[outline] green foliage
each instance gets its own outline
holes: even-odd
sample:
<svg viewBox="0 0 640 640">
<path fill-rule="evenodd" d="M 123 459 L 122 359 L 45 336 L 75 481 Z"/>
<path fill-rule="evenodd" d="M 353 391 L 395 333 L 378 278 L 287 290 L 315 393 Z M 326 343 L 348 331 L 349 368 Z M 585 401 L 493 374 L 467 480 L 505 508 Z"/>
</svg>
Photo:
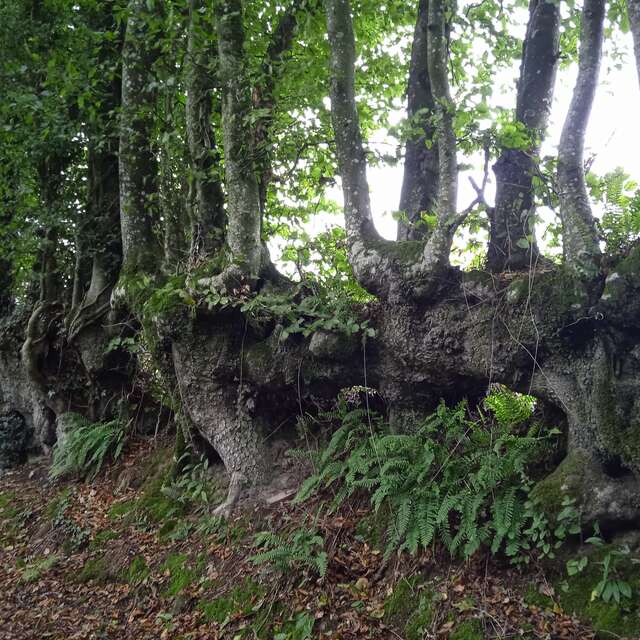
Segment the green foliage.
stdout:
<svg viewBox="0 0 640 640">
<path fill-rule="evenodd" d="M 61 443 L 56 443 L 53 453 L 53 461 L 50 471 L 50 477 L 55 478 L 71 475 L 75 475 L 92 479 L 96 477 L 107 459 L 117 460 L 120 456 L 126 439 L 126 425 L 119 420 L 92 423 L 78 415 Z"/>
<path fill-rule="evenodd" d="M 450 640 L 483 640 L 485 636 L 482 631 L 481 624 L 477 621 L 467 620 L 455 626 L 450 636 Z"/>
<path fill-rule="evenodd" d="M 408 551 L 413 554 L 437 540 L 441 540 L 452 554 L 469 557 L 483 545 L 489 546 L 494 554 L 501 550 L 511 557 L 517 557 L 531 546 L 526 531 L 534 515 L 527 498 L 531 482 L 527 474 L 527 466 L 550 436 L 540 433 L 539 427 L 533 426 L 523 433 L 515 428 L 532 415 L 533 399 L 514 397 L 511 391 L 501 388 L 493 392 L 485 402 L 488 409 L 496 411 L 494 420 L 481 413 L 477 420 L 470 419 L 464 402 L 451 409 L 441 404 L 435 413 L 416 425 L 414 433 L 394 434 L 379 418 L 368 417 L 363 409 L 349 407 L 342 397 L 337 414 L 340 424 L 319 460 L 318 471 L 303 484 L 296 499 L 303 501 L 322 488 L 335 487 L 334 507 L 357 492 L 364 492 L 376 512 L 386 503 L 391 513 L 386 553 Z"/>
<path fill-rule="evenodd" d="M 108 581 L 110 577 L 109 567 L 105 558 L 100 556 L 99 557 L 91 558 L 87 560 L 77 577 L 77 581 L 80 583 L 95 582 L 100 583 L 104 583 Z"/>
<path fill-rule="evenodd" d="M 614 637 L 635 638 L 640 636 L 640 573 L 638 569 L 638 559 L 631 554 L 626 546 L 605 544 L 597 533 L 588 541 L 588 549 L 582 549 L 576 558 L 571 558 L 567 563 L 568 578 L 560 576 L 554 581 L 557 600 L 564 611 L 577 616 L 591 624 L 597 632 L 597 637 Z"/>
<path fill-rule="evenodd" d="M 594 535 L 587 539 L 587 543 L 602 551 L 600 558 L 595 564 L 601 568 L 599 578 L 591 593 L 591 600 L 600 599 L 607 603 L 613 601 L 619 604 L 623 601 L 630 601 L 633 594 L 632 585 L 624 578 L 622 570 L 630 565 L 640 565 L 640 560 L 632 557 L 628 546 L 620 546 L 614 547 L 608 546 L 600 536 L 599 528 L 597 526 Z M 568 560 L 566 565 L 568 576 L 574 576 L 580 574 L 586 569 L 590 562 L 589 555 L 580 555 L 579 557 Z"/>
<path fill-rule="evenodd" d="M 189 451 L 184 453 L 176 463 L 181 472 L 176 476 L 171 478 L 161 488 L 161 492 L 172 501 L 188 506 L 196 506 L 203 509 L 209 505 L 218 493 L 209 476 L 208 472 L 209 464 L 207 458 L 203 456 L 192 463 L 193 453 Z"/>
<path fill-rule="evenodd" d="M 135 556 L 132 560 L 125 572 L 124 579 L 130 584 L 136 586 L 142 584 L 149 576 L 151 572 L 143 556 Z"/>
<path fill-rule="evenodd" d="M 21 582 L 34 582 L 39 580 L 43 575 L 47 573 L 56 565 L 60 558 L 55 553 L 42 558 L 36 559 L 28 563 L 23 569 L 20 578 Z"/>
<path fill-rule="evenodd" d="M 312 640 L 313 636 L 312 634 L 315 621 L 314 617 L 310 614 L 302 612 L 297 615 L 293 621 L 286 625 L 283 630 L 274 634 L 273 640 Z"/>
<path fill-rule="evenodd" d="M 270 563 L 278 570 L 285 572 L 295 569 L 308 568 L 317 573 L 321 578 L 325 576 L 328 562 L 327 555 L 324 549 L 324 538 L 314 530 L 308 530 L 301 528 L 287 536 L 283 536 L 269 531 L 264 531 L 257 534 L 254 541 L 255 546 L 263 550 L 250 558 L 254 564 Z"/>
<path fill-rule="evenodd" d="M 602 218 L 600 224 L 601 231 L 606 244 L 606 251 L 613 254 L 625 253 L 640 237 L 640 189 L 638 185 L 622 168 L 618 168 L 600 177 L 591 173 L 587 174 L 586 179 L 591 195 L 600 205 L 602 209 Z"/>
<path fill-rule="evenodd" d="M 405 640 L 421 640 L 429 630 L 434 616 L 432 597 L 419 583 L 419 579 L 415 576 L 411 578 L 403 578 L 394 586 L 393 590 L 386 599 L 384 605 L 384 621 L 403 628 Z"/>
<path fill-rule="evenodd" d="M 203 561 L 199 559 L 193 564 L 187 555 L 183 554 L 171 554 L 166 559 L 161 569 L 169 574 L 169 581 L 166 589 L 164 595 L 168 597 L 176 596 L 195 582 L 200 576 L 204 567 Z"/>
<path fill-rule="evenodd" d="M 202 611 L 205 622 L 214 622 L 220 625 L 224 625 L 235 615 L 247 615 L 251 613 L 257 600 L 263 597 L 265 593 L 265 589 L 250 578 L 245 578 L 240 584 L 232 589 L 228 594 L 210 601 L 204 601 L 199 603 L 198 608 Z"/>
</svg>

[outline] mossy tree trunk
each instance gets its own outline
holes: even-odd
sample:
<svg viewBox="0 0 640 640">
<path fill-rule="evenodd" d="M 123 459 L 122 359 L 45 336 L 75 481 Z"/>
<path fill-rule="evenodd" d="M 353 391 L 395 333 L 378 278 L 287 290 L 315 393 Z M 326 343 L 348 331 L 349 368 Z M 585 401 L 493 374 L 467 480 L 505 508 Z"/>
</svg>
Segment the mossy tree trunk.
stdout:
<svg viewBox="0 0 640 640">
<path fill-rule="evenodd" d="M 194 259 L 212 258 L 222 248 L 224 237 L 225 216 L 224 207 L 224 196 L 221 183 L 219 155 L 216 144 L 215 133 L 211 125 L 214 87 L 216 80 L 216 46 L 211 17 L 202 11 L 207 5 L 203 0 L 191 0 L 189 8 L 189 26 L 186 68 L 187 101 L 186 106 L 186 126 L 191 164 L 190 185 L 193 193 L 191 207 L 191 254 Z"/>
<path fill-rule="evenodd" d="M 157 15 L 149 11 L 145 0 L 129 0 L 128 17 L 122 56 L 122 92 L 119 155 L 120 217 L 121 224 L 124 273 L 149 272 L 158 267 L 152 229 L 153 222 L 158 219 L 158 170 L 156 156 L 151 146 L 155 101 L 155 85 L 152 81 L 152 65 L 158 54 L 154 47 L 150 26 Z"/>
</svg>

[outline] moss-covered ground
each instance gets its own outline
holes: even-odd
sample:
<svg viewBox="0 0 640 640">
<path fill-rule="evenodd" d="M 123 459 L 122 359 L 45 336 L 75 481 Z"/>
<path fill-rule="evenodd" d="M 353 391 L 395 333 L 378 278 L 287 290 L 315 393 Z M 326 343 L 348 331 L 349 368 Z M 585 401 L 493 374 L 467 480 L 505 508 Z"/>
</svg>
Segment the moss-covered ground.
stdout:
<svg viewBox="0 0 640 640">
<path fill-rule="evenodd" d="M 37 637 L 62 638 L 285 640 L 424 639 L 479 640 L 497 638 L 544 639 L 640 638 L 640 625 L 635 600 L 640 590 L 640 574 L 630 562 L 621 570 L 633 589 L 634 599 L 620 607 L 590 597 L 598 576 L 600 556 L 594 556 L 585 571 L 575 579 L 567 579 L 563 557 L 555 567 L 515 569 L 481 554 L 466 563 L 454 561 L 436 547 L 417 557 L 395 557 L 383 562 L 386 516 L 369 514 L 359 503 L 349 504 L 335 514 L 315 513 L 320 504 L 281 502 L 269 507 L 248 507 L 225 523 L 183 501 L 173 499 L 161 490 L 170 468 L 171 450 L 142 440 L 123 458 L 122 468 L 139 470 L 135 488 L 120 489 L 117 468 L 90 484 L 48 484 L 45 467 L 25 467 L 0 478 L 0 638 L 25 640 Z M 328 559 L 327 574 L 321 579 L 303 554 L 284 571 L 276 571 L 267 563 L 253 563 L 255 534 L 270 529 L 284 537 L 310 521 L 323 539 Z"/>
</svg>

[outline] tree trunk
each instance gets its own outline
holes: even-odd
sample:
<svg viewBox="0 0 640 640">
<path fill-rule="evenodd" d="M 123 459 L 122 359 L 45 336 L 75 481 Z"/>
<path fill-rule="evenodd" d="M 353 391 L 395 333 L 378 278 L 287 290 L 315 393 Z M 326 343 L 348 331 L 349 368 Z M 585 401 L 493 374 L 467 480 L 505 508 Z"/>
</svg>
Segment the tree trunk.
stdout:
<svg viewBox="0 0 640 640">
<path fill-rule="evenodd" d="M 123 273 L 152 272 L 157 266 L 157 262 L 151 223 L 157 218 L 157 162 L 151 143 L 155 90 L 151 81 L 151 67 L 157 54 L 152 44 L 148 26 L 149 17 L 146 0 L 130 0 L 126 33 L 122 55 L 122 97 L 119 160 L 120 203 L 123 258 Z"/>
<path fill-rule="evenodd" d="M 220 159 L 215 142 L 215 135 L 211 125 L 213 92 L 215 81 L 215 46 L 213 30 L 209 22 L 212 16 L 202 12 L 208 4 L 202 0 L 191 0 L 189 11 L 189 28 L 186 67 L 187 100 L 186 107 L 186 124 L 191 162 L 191 181 L 194 194 L 192 206 L 191 233 L 191 254 L 194 259 L 212 257 L 221 249 L 223 243 L 225 218 L 223 193 L 219 174 Z"/>
<path fill-rule="evenodd" d="M 558 152 L 558 183 L 560 203 L 560 212 L 563 228 L 563 249 L 565 258 L 580 280 L 591 281 L 599 275 L 601 254 L 598 236 L 585 183 L 583 154 L 585 135 L 598 81 L 602 51 L 605 4 L 604 0 L 586 0 L 583 8 L 581 27 L 581 41 L 579 55 L 579 71 L 572 99 L 562 132 Z"/>
<path fill-rule="evenodd" d="M 251 282 L 257 278 L 262 262 L 262 250 L 260 234 L 260 211 L 259 192 L 254 163 L 254 150 L 248 143 L 247 131 L 250 125 L 251 102 L 250 87 L 246 73 L 246 63 L 244 49 L 243 8 L 241 0 L 223 0 L 219 10 L 218 25 L 219 74 L 223 89 L 222 114 L 228 223 L 227 230 L 227 242 L 235 270 Z"/>
<path fill-rule="evenodd" d="M 534 218 L 535 210 L 533 180 L 539 159 L 539 147 L 546 130 L 552 102 L 559 54 L 559 35 L 560 13 L 558 3 L 541 0 L 531 0 L 529 9 L 530 17 L 524 42 L 518 89 L 515 121 L 525 126 L 534 141 L 528 149 L 504 149 L 493 168 L 496 178 L 496 195 L 495 206 L 490 212 L 490 239 L 487 258 L 488 268 L 496 273 L 507 269 L 522 269 L 530 267 L 537 259 L 538 253 L 535 237 Z"/>
<path fill-rule="evenodd" d="M 490 384 L 499 382 L 521 392 L 531 393 L 566 415 L 569 460 L 580 458 L 596 484 L 570 479 L 571 489 L 587 517 L 628 524 L 640 517 L 638 474 L 640 470 L 640 331 L 640 302 L 629 305 L 628 300 L 640 300 L 639 253 L 616 265 L 605 292 L 590 310 L 579 297 L 570 295 L 573 274 L 564 269 L 504 280 L 479 273 L 465 274 L 459 284 L 450 283 L 447 299 L 428 306 L 412 304 L 376 304 L 361 311 L 377 333 L 363 345 L 361 338 L 320 331 L 305 339 L 295 335 L 282 342 L 277 320 L 255 329 L 239 312 L 201 313 L 190 331 L 182 331 L 173 348 L 176 372 L 186 410 L 204 437 L 216 448 L 231 471 L 238 470 L 253 481 L 263 477 L 264 467 L 258 467 L 262 440 L 282 424 L 280 412 L 293 423 L 298 412 L 329 404 L 341 388 L 364 384 L 381 392 L 391 419 L 406 423 L 411 415 L 419 419 L 434 408 L 442 397 L 451 403 L 467 397 L 472 403 L 483 398 Z"/>
<path fill-rule="evenodd" d="M 422 218 L 422 214 L 434 214 L 436 209 L 439 165 L 438 154 L 438 146 L 432 121 L 435 113 L 435 105 L 431 89 L 428 66 L 428 0 L 420 0 L 417 20 L 414 33 L 407 91 L 408 106 L 407 111 L 410 126 L 421 129 L 420 135 L 414 136 L 407 140 L 405 154 L 404 174 L 399 208 L 402 216 L 398 223 L 397 241 L 426 239 L 429 230 Z"/>
</svg>

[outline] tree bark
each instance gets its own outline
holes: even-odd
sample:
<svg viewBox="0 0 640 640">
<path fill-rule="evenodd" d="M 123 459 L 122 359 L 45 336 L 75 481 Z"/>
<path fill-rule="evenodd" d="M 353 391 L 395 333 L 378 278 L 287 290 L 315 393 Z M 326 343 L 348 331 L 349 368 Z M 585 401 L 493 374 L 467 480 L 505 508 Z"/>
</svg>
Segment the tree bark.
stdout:
<svg viewBox="0 0 640 640">
<path fill-rule="evenodd" d="M 158 218 L 157 180 L 158 172 L 157 161 L 151 145 L 151 138 L 155 93 L 151 80 L 151 67 L 157 55 L 149 36 L 149 15 L 145 0 L 130 0 L 126 33 L 122 55 L 122 97 L 119 160 L 120 203 L 123 258 L 123 273 L 150 272 L 158 267 L 152 229 L 153 220 Z"/>
<path fill-rule="evenodd" d="M 586 0 L 582 12 L 578 75 L 572 99 L 562 132 L 558 152 L 558 183 L 560 203 L 560 212 L 563 228 L 563 247 L 565 259 L 581 280 L 590 281 L 599 276 L 601 255 L 598 236 L 585 183 L 583 154 L 586 130 L 597 86 L 601 61 L 605 7 L 605 0 Z"/>
<path fill-rule="evenodd" d="M 251 104 L 250 87 L 246 72 L 246 64 L 244 48 L 243 9 L 241 0 L 223 0 L 219 8 L 218 24 L 219 77 L 223 87 L 222 116 L 225 168 L 225 183 L 227 194 L 227 241 L 234 269 L 253 282 L 258 275 L 262 261 L 262 251 L 260 233 L 260 208 L 258 183 L 255 172 L 254 151 L 246 134 L 250 124 Z"/>
<path fill-rule="evenodd" d="M 191 162 L 190 180 L 194 194 L 191 213 L 191 255 L 193 259 L 204 259 L 213 257 L 223 246 L 225 221 L 224 198 L 219 172 L 221 164 L 215 141 L 215 134 L 211 125 L 213 93 L 215 82 L 215 46 L 213 25 L 208 22 L 213 19 L 205 10 L 208 4 L 202 0 L 191 0 L 189 7 L 189 27 L 186 64 L 187 101 L 186 106 L 186 124 Z"/>
<path fill-rule="evenodd" d="M 119 147 L 119 132 L 116 114 L 121 105 L 122 77 L 120 71 L 114 71 L 112 76 L 107 76 L 98 87 L 101 98 L 97 110 L 97 124 L 93 124 L 88 132 L 87 185 L 88 195 L 85 218 L 78 230 L 83 255 L 80 260 L 89 264 L 89 280 L 84 296 L 79 300 L 75 300 L 68 320 L 68 339 L 71 343 L 85 328 L 103 318 L 109 310 L 111 293 L 117 281 L 122 261 L 122 241 L 120 220 Z M 118 27 L 115 18 L 116 2 L 109 2 L 99 11 L 92 15 L 90 24 L 97 30 L 114 33 L 115 37 L 102 42 L 97 61 L 102 68 L 117 67 L 122 51 L 125 30 Z M 78 283 L 78 288 L 84 290 L 87 282 Z"/>
<path fill-rule="evenodd" d="M 487 261 L 490 270 L 500 272 L 506 269 L 522 269 L 531 266 L 538 257 L 533 218 L 535 211 L 533 180 L 539 158 L 539 147 L 547 127 L 553 96 L 558 60 L 560 13 L 558 3 L 541 0 L 531 0 L 529 8 L 529 20 L 525 37 L 518 86 L 515 120 L 525 126 L 534 141 L 529 149 L 504 149 L 493 168 L 496 178 L 496 199 L 494 208 L 490 211 L 490 238 Z"/>
<path fill-rule="evenodd" d="M 433 124 L 435 104 L 431 89 L 428 64 L 428 16 L 429 0 L 420 0 L 413 40 L 407 92 L 407 112 L 410 126 L 421 129 L 421 133 L 408 139 L 406 143 L 403 181 L 399 208 L 402 216 L 398 223 L 397 240 L 424 240 L 430 231 L 422 219 L 422 214 L 435 212 L 437 199 L 439 162 L 438 157 L 438 145 Z"/>
<path fill-rule="evenodd" d="M 278 319 L 255 327 L 236 310 L 212 314 L 200 310 L 193 332 L 182 332 L 173 345 L 177 376 L 185 406 L 196 426 L 221 454 L 231 470 L 239 469 L 248 477 L 262 477 L 253 467 L 265 437 L 281 424 L 280 412 L 292 422 L 299 412 L 329 405 L 341 388 L 362 384 L 380 391 L 390 418 L 403 423 L 431 412 L 442 398 L 452 403 L 466 397 L 472 403 L 483 398 L 490 384 L 499 382 L 548 402 L 567 417 L 568 456 L 578 455 L 593 478 L 574 490 L 588 517 L 628 524 L 640 517 L 638 497 L 640 465 L 640 399 L 640 283 L 637 254 L 612 267 L 613 277 L 591 311 L 571 291 L 572 274 L 563 268 L 540 273 L 531 281 L 528 274 L 508 279 L 475 272 L 464 275 L 458 285 L 449 289 L 447 299 L 428 304 L 377 304 L 361 309 L 360 321 L 366 319 L 377 333 L 372 341 L 320 330 L 308 338 L 291 336 L 283 343 Z M 597 481 L 598 495 L 591 491 Z"/>
<path fill-rule="evenodd" d="M 454 232 L 465 217 L 456 212 L 457 175 L 456 142 L 452 127 L 453 109 L 448 87 L 444 9 L 438 1 L 430 2 L 429 53 L 429 70 L 438 119 L 439 171 L 440 177 L 436 226 L 426 242 L 388 242 L 381 239 L 373 225 L 366 169 L 366 161 L 355 98 L 355 64 L 356 54 L 350 4 L 348 0 L 324 0 L 330 46 L 331 88 L 331 106 L 339 169 L 342 180 L 349 261 L 356 278 L 365 289 L 387 301 L 399 302 L 408 298 L 436 300 L 453 276 L 449 263 L 449 254 Z"/>
</svg>

